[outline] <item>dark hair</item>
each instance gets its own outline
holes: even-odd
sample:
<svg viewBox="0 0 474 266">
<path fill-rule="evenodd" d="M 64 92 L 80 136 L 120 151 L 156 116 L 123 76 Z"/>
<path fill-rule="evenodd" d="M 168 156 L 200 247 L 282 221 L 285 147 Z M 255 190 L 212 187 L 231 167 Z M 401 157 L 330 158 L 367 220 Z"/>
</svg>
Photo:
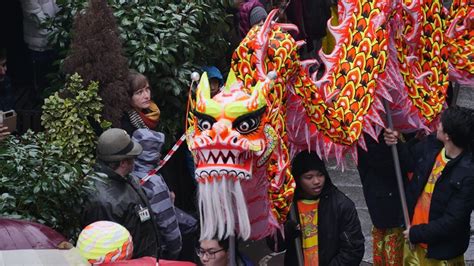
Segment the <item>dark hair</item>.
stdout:
<svg viewBox="0 0 474 266">
<path fill-rule="evenodd" d="M 128 85 L 128 89 L 127 91 L 130 98 L 131 98 L 136 91 L 144 87 L 149 82 L 146 76 L 142 74 L 135 70 L 131 69 L 128 74 L 127 79 Z"/>
<path fill-rule="evenodd" d="M 217 235 L 216 235 L 211 239 L 209 240 L 214 240 L 218 242 L 219 246 L 223 248 L 226 251 L 230 250 L 229 249 L 230 244 L 229 238 L 227 238 L 220 240 L 219 239 Z M 196 244 L 198 245 L 195 247 L 199 248 L 200 246 L 200 242 L 202 241 L 198 241 Z M 237 248 L 237 238 L 235 238 L 236 246 Z"/>
<path fill-rule="evenodd" d="M 443 131 L 447 134 L 455 146 L 466 150 L 473 149 L 474 145 L 474 111 L 463 107 L 454 106 L 450 107 L 443 112 L 441 116 L 441 122 L 443 127 Z"/>
<path fill-rule="evenodd" d="M 324 161 L 320 159 L 318 155 L 314 152 L 309 152 L 308 149 L 297 154 L 292 161 L 292 165 L 291 172 L 296 181 L 298 179 L 306 172 L 313 170 L 316 170 L 324 174 L 327 179 L 329 176 Z"/>
<path fill-rule="evenodd" d="M 106 161 L 103 161 L 99 159 L 96 160 L 100 161 L 103 165 L 105 165 L 114 171 L 118 169 L 122 161 L 132 160 L 130 159 L 132 158 L 127 158 L 123 159 L 119 161 L 114 161 L 110 162 Z"/>
<path fill-rule="evenodd" d="M 219 245 L 220 246 L 226 251 L 228 251 L 229 247 L 229 238 L 227 238 L 225 239 L 219 240 L 215 239 L 213 240 L 217 240 Z"/>
<path fill-rule="evenodd" d="M 105 165 L 111 169 L 115 171 L 116 170 L 117 170 L 120 165 L 120 161 L 108 162 L 102 161 L 100 160 L 101 163 Z"/>
</svg>

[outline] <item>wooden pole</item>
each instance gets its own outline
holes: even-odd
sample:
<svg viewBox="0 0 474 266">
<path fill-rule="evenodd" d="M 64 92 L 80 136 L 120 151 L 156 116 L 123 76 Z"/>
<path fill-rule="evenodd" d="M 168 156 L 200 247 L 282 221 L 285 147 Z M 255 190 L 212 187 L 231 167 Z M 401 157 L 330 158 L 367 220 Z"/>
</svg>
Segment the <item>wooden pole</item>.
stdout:
<svg viewBox="0 0 474 266">
<path fill-rule="evenodd" d="M 405 225 L 408 230 L 410 227 L 410 222 L 407 205 L 402 174 L 401 171 L 400 162 L 396 145 L 390 145 L 396 174 L 398 189 L 400 197 L 402 208 Z M 384 100 L 384 105 L 386 113 L 387 123 L 388 121 L 388 127 L 393 130 L 393 122 L 389 105 L 387 100 Z M 413 249 L 413 245 L 409 242 L 410 249 Z"/>
</svg>

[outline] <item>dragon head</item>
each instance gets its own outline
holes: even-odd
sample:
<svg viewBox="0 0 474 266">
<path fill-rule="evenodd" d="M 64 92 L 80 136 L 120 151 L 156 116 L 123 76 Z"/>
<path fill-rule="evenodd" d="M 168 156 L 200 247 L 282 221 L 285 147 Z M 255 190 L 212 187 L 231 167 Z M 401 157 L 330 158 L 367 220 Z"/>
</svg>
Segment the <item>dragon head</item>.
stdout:
<svg viewBox="0 0 474 266">
<path fill-rule="evenodd" d="M 237 81 L 232 71 L 227 80 L 225 89 L 213 98 L 210 97 L 210 89 L 206 72 L 202 77 L 196 95 L 196 106 L 194 113 L 195 134 L 191 146 L 195 155 L 197 168 L 196 177 L 198 182 L 210 182 L 214 178 L 225 178 L 247 180 L 251 178 L 253 157 L 260 157 L 266 153 L 267 149 L 266 145 L 267 141 L 263 130 L 266 120 L 267 103 L 264 95 L 270 84 L 269 82 L 258 82 L 250 95 L 241 90 L 241 82 Z"/>
<path fill-rule="evenodd" d="M 223 90 L 213 98 L 210 97 L 210 87 L 206 72 L 203 74 L 197 89 L 195 105 L 191 114 L 190 125 L 187 132 L 187 141 L 196 163 L 195 177 L 199 186 L 199 204 L 203 226 L 201 234 L 202 238 L 214 237 L 217 233 L 220 237 L 234 234 L 236 218 L 238 221 L 238 229 L 240 236 L 246 239 L 250 236 L 252 217 L 248 215 L 247 206 L 253 202 L 246 194 L 253 189 L 263 191 L 262 198 L 267 199 L 265 194 L 268 184 L 267 180 L 253 179 L 255 172 L 266 171 L 265 167 L 278 142 L 278 138 L 273 128 L 267 123 L 268 111 L 266 95 L 272 86 L 272 78 L 256 82 L 249 94 L 242 87 L 242 82 L 236 79 L 235 73 L 231 70 Z M 270 209 L 266 199 L 262 208 Z"/>
</svg>

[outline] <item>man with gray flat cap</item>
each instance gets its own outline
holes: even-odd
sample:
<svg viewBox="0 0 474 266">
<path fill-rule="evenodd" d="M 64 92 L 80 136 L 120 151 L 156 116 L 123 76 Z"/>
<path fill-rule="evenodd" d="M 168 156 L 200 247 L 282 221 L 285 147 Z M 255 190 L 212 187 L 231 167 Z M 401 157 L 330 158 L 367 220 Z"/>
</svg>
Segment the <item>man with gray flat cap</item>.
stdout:
<svg viewBox="0 0 474 266">
<path fill-rule="evenodd" d="M 89 176 L 94 179 L 94 188 L 89 192 L 84 204 L 81 222 L 82 228 L 94 222 L 102 220 L 112 221 L 120 224 L 126 228 L 131 234 L 134 247 L 133 250 L 133 258 L 137 258 L 148 256 L 159 258 L 160 253 L 158 239 L 158 234 L 155 223 L 148 200 L 136 179 L 128 174 L 133 170 L 135 157 L 142 153 L 142 149 L 141 145 L 133 141 L 124 129 L 113 128 L 107 130 L 100 135 L 97 147 L 97 162 L 95 166 L 95 174 Z"/>
</svg>

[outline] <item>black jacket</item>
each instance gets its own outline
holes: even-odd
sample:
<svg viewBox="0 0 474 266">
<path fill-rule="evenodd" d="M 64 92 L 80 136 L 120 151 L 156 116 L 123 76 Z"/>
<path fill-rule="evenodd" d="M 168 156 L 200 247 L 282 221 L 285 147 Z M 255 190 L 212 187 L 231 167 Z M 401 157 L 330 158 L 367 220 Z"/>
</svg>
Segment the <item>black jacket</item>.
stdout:
<svg viewBox="0 0 474 266">
<path fill-rule="evenodd" d="M 82 227 L 84 227 L 91 223 L 102 220 L 112 221 L 122 225 L 129 231 L 132 237 L 134 246 L 133 254 L 133 258 L 139 258 L 145 256 L 159 257 L 159 249 L 158 236 L 153 216 L 147 198 L 136 179 L 131 177 L 124 178 L 105 165 L 97 164 L 96 171 L 103 174 L 95 174 L 101 178 L 95 178 L 95 190 L 91 190 L 87 198 L 83 208 L 81 223 Z M 150 219 L 142 223 L 138 214 L 139 206 L 143 208 L 147 207 L 150 212 Z"/>
<path fill-rule="evenodd" d="M 400 227 L 404 225 L 400 198 L 398 188 L 393 159 L 390 147 L 386 145 L 381 134 L 378 143 L 365 133 L 365 138 L 367 147 L 367 151 L 360 148 L 358 150 L 358 169 L 363 187 L 364 196 L 373 225 L 377 228 L 382 229 Z M 405 173 L 402 174 L 406 177 Z"/>
<path fill-rule="evenodd" d="M 333 185 L 330 179 L 326 177 L 326 182 L 320 196 L 320 200 L 318 210 L 318 245 L 319 265 L 323 266 L 330 265 L 334 266 L 339 265 L 344 266 L 359 265 L 364 255 L 364 237 L 362 233 L 359 218 L 353 202 Z M 269 247 L 278 251 L 283 251 L 286 247 L 285 261 L 285 265 L 296 265 L 297 260 L 294 234 L 289 226 L 284 226 L 288 229 L 285 232 L 285 240 L 282 239 L 281 235 L 278 235 L 278 243 L 276 246 L 272 236 L 266 239 Z M 294 201 L 299 199 L 297 194 Z M 292 223 L 292 221 L 288 221 L 287 225 Z M 299 224 L 299 217 L 297 222 Z"/>
<path fill-rule="evenodd" d="M 450 259 L 461 255 L 466 251 L 469 244 L 470 230 L 470 216 L 474 203 L 474 164 L 472 160 L 472 153 L 466 151 L 448 162 L 437 181 L 433 193 L 429 213 L 429 224 L 414 225 L 410 230 L 410 242 L 415 243 L 428 243 L 427 257 L 440 260 Z M 413 171 L 413 175 L 408 184 L 406 190 L 409 213 L 412 219 L 417 201 L 423 191 L 437 156 L 444 146 L 433 134 L 417 143 L 413 142 L 402 146 L 402 156 L 408 171 Z"/>
</svg>

